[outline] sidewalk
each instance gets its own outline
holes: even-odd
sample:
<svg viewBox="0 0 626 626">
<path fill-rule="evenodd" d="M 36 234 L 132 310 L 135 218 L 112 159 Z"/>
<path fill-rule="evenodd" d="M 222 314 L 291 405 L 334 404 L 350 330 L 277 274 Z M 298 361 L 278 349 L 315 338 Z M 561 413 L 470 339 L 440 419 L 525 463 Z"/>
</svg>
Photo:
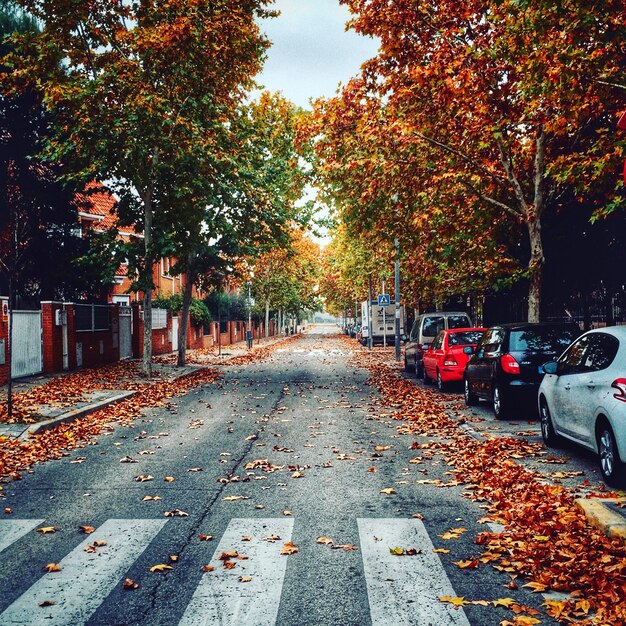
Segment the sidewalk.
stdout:
<svg viewBox="0 0 626 626">
<path fill-rule="evenodd" d="M 219 356 L 218 349 L 187 350 L 187 366 L 176 367 L 177 353 L 153 357 L 153 379 L 147 380 L 139 374 L 139 360 L 125 361 L 100 367 L 52 374 L 44 374 L 13 380 L 13 393 L 16 411 L 12 422 L 0 421 L 0 438 L 16 438 L 23 441 L 42 430 L 77 419 L 115 403 L 134 396 L 151 383 L 166 381 L 171 382 L 204 368 L 225 365 L 232 359 L 254 353 L 255 349 L 265 347 L 286 339 L 283 335 L 255 342 L 250 352 L 245 341 L 223 347 Z M 7 402 L 7 386 L 3 384 L 0 388 L 0 407 L 5 407 Z"/>
</svg>

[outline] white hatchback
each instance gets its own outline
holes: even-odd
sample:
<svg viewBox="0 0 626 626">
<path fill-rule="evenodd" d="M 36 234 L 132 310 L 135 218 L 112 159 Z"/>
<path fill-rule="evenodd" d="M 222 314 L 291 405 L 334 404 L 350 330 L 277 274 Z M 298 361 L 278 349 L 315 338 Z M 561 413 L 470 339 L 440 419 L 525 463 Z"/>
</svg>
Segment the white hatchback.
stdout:
<svg viewBox="0 0 626 626">
<path fill-rule="evenodd" d="M 557 360 L 544 364 L 545 375 L 539 389 L 538 396 L 542 435 L 547 446 L 557 446 L 562 437 L 599 453 L 601 473 L 606 484 L 618 485 L 624 476 L 626 465 L 626 325 L 591 330 L 577 338 Z"/>
</svg>

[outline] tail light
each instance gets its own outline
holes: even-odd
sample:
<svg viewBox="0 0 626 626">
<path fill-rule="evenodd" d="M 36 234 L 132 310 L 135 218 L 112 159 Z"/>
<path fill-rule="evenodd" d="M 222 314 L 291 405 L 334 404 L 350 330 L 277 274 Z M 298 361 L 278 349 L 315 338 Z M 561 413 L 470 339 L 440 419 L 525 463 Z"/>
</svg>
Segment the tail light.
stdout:
<svg viewBox="0 0 626 626">
<path fill-rule="evenodd" d="M 614 394 L 613 393 L 613 397 L 619 401 L 626 402 L 626 378 L 620 378 L 613 381 L 612 385 L 610 386 L 615 389 L 619 392 Z"/>
<path fill-rule="evenodd" d="M 520 374 L 520 366 L 514 357 L 510 354 L 504 354 L 500 359 L 502 369 L 505 373 L 512 374 Z"/>
<path fill-rule="evenodd" d="M 453 355 L 445 355 L 444 360 L 444 366 L 457 366 L 458 364 Z"/>
</svg>

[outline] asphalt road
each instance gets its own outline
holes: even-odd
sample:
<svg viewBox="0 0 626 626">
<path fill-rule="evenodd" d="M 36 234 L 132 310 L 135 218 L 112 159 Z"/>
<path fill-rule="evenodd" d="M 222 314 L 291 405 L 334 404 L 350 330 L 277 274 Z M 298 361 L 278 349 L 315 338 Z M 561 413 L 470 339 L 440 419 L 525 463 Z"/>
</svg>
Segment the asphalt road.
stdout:
<svg viewBox="0 0 626 626">
<path fill-rule="evenodd" d="M 485 510 L 461 496 L 462 487 L 441 489 L 417 480 L 443 478 L 448 468 L 434 461 L 412 466 L 410 444 L 418 438 L 400 435 L 366 382 L 369 373 L 348 363 L 352 345 L 326 334 L 321 326 L 260 363 L 227 368 L 221 381 L 195 390 L 166 407 L 151 410 L 130 428 L 118 427 L 60 461 L 40 465 L 24 479 L 7 486 L 4 504 L 13 512 L 0 518 L 0 625 L 198 625 L 202 624 L 281 625 L 495 625 L 512 616 L 510 609 L 472 605 L 457 610 L 437 598 L 445 596 L 491 601 L 505 596 L 538 609 L 544 599 L 523 589 L 505 589 L 508 577 L 487 566 L 469 572 L 452 564 L 482 554 L 473 539 L 486 528 L 478 523 Z M 484 408 L 474 413 L 485 420 L 470 427 L 519 430 L 519 424 L 496 424 Z M 439 536 L 452 529 L 465 528 L 454 540 Z M 61 571 L 43 572 L 46 564 L 59 564 Z M 124 589 L 125 578 L 139 585 L 136 589 Z M 403 556 L 391 555 L 390 547 L 409 552 Z M 80 526 L 94 527 L 94 533 L 84 535 Z M 457 404 L 460 396 L 446 395 Z"/>
</svg>

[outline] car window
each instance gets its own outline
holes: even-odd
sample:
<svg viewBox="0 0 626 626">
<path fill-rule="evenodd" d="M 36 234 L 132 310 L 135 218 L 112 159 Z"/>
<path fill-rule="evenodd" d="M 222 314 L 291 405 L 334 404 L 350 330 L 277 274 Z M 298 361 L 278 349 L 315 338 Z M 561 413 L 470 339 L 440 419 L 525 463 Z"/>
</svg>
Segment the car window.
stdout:
<svg viewBox="0 0 626 626">
<path fill-rule="evenodd" d="M 448 338 L 448 342 L 450 346 L 455 345 L 462 345 L 477 344 L 483 335 L 483 331 L 466 331 L 464 332 L 460 332 L 450 333 Z"/>
<path fill-rule="evenodd" d="M 603 333 L 598 333 L 589 336 L 590 340 L 589 347 L 585 356 L 584 365 L 586 371 L 597 371 L 605 369 L 611 365 L 617 353 L 619 346 L 619 341 L 611 335 Z"/>
<path fill-rule="evenodd" d="M 469 319 L 466 315 L 451 315 L 447 317 L 448 327 L 449 329 L 464 328 L 471 326 L 471 323 Z"/>
<path fill-rule="evenodd" d="M 585 335 L 574 342 L 558 360 L 558 374 L 564 374 L 581 373 L 586 371 L 584 365 L 590 341 L 590 335 Z"/>
<path fill-rule="evenodd" d="M 444 341 L 445 334 L 442 330 L 442 332 L 440 332 L 436 338 L 433 343 L 433 350 L 437 350 L 441 349 Z"/>
<path fill-rule="evenodd" d="M 419 319 L 418 319 L 414 321 L 410 334 L 409 340 L 412 341 L 416 341 L 418 337 L 419 333 Z"/>
<path fill-rule="evenodd" d="M 496 353 L 500 351 L 502 342 L 504 338 L 504 330 L 500 328 L 492 328 L 485 332 L 481 339 L 477 348 L 477 353 L 480 359 L 487 353 Z"/>
<path fill-rule="evenodd" d="M 509 346 L 510 351 L 527 351 L 550 352 L 561 353 L 575 340 L 579 333 L 575 327 L 551 326 L 540 327 L 535 327 L 511 331 Z"/>
<path fill-rule="evenodd" d="M 422 336 L 433 337 L 437 335 L 439 331 L 443 330 L 444 326 L 444 318 L 441 316 L 431 316 L 423 318 Z"/>
</svg>

